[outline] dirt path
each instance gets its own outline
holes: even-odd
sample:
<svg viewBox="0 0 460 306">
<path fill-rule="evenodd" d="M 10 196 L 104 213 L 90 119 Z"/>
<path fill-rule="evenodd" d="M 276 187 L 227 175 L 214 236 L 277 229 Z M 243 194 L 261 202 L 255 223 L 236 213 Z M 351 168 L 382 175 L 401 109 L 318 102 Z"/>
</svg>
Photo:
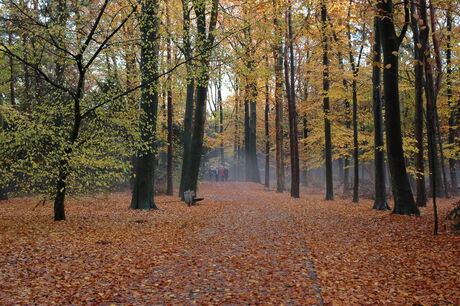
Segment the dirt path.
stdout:
<svg viewBox="0 0 460 306">
<path fill-rule="evenodd" d="M 315 274 L 306 246 L 293 221 L 288 213 L 274 198 L 281 196 L 266 192 L 265 196 L 256 195 L 250 190 L 257 185 L 249 185 L 226 183 L 213 183 L 208 192 L 205 184 L 200 193 L 206 197 L 202 207 L 193 207 L 191 213 L 196 218 L 201 218 L 203 225 L 200 230 L 186 235 L 188 242 L 180 249 L 174 261 L 162 266 L 155 274 L 156 279 L 174 279 L 173 283 L 162 288 L 164 298 L 177 302 L 218 303 L 248 303 L 322 304 L 319 286 Z M 203 206 L 213 205 L 211 210 L 207 209 L 208 215 L 199 215 L 203 213 Z"/>
</svg>

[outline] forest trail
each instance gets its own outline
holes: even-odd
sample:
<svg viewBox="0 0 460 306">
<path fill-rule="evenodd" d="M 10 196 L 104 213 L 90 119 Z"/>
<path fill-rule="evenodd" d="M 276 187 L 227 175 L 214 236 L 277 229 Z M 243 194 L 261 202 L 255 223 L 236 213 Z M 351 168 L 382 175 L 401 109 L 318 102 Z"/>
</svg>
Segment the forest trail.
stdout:
<svg viewBox="0 0 460 306">
<path fill-rule="evenodd" d="M 205 197 L 204 207 L 209 200 L 213 203 L 213 210 L 206 215 L 201 215 L 204 225 L 201 231 L 186 235 L 189 242 L 185 244 L 178 257 L 160 272 L 161 277 L 168 279 L 174 278 L 175 282 L 171 284 L 171 292 L 177 291 L 175 287 L 182 287 L 181 293 L 174 297 L 180 301 L 188 301 L 222 303 L 246 303 L 265 302 L 295 304 L 322 304 L 319 286 L 306 245 L 292 218 L 279 202 L 281 196 L 275 196 L 275 192 L 254 193 L 254 188 L 263 189 L 260 185 L 235 183 L 209 183 L 200 190 L 199 194 Z M 191 214 L 203 214 L 199 206 L 192 208 Z"/>
</svg>

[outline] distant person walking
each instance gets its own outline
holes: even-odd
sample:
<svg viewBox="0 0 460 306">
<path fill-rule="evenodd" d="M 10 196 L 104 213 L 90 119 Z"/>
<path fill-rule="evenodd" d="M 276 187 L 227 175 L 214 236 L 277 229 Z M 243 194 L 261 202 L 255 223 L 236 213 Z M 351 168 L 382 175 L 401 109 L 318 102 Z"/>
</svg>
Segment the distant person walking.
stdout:
<svg viewBox="0 0 460 306">
<path fill-rule="evenodd" d="M 216 168 L 214 168 L 214 173 L 216 182 L 220 181 L 219 180 L 219 170 Z"/>
<path fill-rule="evenodd" d="M 224 181 L 224 169 L 222 166 L 219 170 L 219 176 L 221 181 Z"/>
<path fill-rule="evenodd" d="M 224 170 L 224 181 L 228 181 L 229 171 L 229 169 L 225 167 Z"/>
</svg>

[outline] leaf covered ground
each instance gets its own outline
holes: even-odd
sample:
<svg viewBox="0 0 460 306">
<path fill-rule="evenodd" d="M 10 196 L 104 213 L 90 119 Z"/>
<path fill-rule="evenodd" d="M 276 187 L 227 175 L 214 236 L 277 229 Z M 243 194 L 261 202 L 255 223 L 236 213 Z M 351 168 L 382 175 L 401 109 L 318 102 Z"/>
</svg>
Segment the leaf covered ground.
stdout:
<svg viewBox="0 0 460 306">
<path fill-rule="evenodd" d="M 154 303 L 177 304 L 321 304 L 453 304 L 460 305 L 460 237 L 442 230 L 440 236 L 433 236 L 431 207 L 423 208 L 424 217 L 393 216 L 386 212 L 372 211 L 369 199 L 353 205 L 348 198 L 326 203 L 321 195 L 303 195 L 301 199 L 290 199 L 288 195 L 265 191 L 260 185 L 240 183 L 215 183 L 203 185 L 199 193 L 206 198 L 201 205 L 190 208 L 170 197 L 161 196 L 156 198 L 160 210 L 147 212 L 128 210 L 129 193 L 114 193 L 103 196 L 68 199 L 67 222 L 53 222 L 51 203 L 36 207 L 37 199 L 25 198 L 0 202 L 0 304 L 49 304 L 53 302 L 64 304 L 137 304 Z M 440 202 L 440 215 L 444 216 L 455 201 L 451 199 Z"/>
</svg>

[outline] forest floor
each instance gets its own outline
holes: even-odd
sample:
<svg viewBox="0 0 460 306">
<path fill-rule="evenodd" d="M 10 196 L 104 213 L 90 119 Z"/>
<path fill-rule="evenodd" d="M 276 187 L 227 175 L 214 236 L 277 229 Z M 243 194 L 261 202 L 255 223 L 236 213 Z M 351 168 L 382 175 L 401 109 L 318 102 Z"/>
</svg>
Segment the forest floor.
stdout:
<svg viewBox="0 0 460 306">
<path fill-rule="evenodd" d="M 38 199 L 24 198 L 0 202 L 0 304 L 145 304 L 332 304 L 336 305 L 375 304 L 460 305 L 460 236 L 447 232 L 442 222 L 440 235 L 432 236 L 432 207 L 423 208 L 424 217 L 393 216 L 388 212 L 372 211 L 372 200 L 363 200 L 358 204 L 352 204 L 350 199 L 323 202 L 323 195 L 302 195 L 302 199 L 291 199 L 288 193 L 280 194 L 264 190 L 260 184 L 230 183 L 205 183 L 198 194 L 206 199 L 197 206 L 188 207 L 174 197 L 158 196 L 156 201 L 160 209 L 156 211 L 135 211 L 127 209 L 130 198 L 129 193 L 113 193 L 94 197 L 70 198 L 67 205 L 67 222 L 52 222 L 52 203 L 36 206 Z M 444 217 L 455 199 L 440 202 L 440 217 Z"/>
</svg>

